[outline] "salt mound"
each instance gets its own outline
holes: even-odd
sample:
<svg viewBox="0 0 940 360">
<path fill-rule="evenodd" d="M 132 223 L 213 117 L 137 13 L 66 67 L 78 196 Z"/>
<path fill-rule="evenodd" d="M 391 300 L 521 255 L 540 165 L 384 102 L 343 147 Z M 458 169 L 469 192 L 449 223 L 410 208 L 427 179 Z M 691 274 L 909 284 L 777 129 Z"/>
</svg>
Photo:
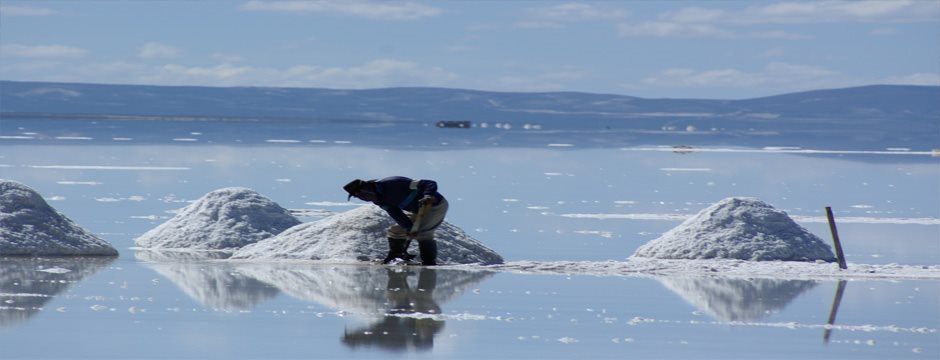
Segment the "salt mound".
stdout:
<svg viewBox="0 0 940 360">
<path fill-rule="evenodd" d="M 776 260 L 795 261 L 808 261 L 817 260 L 834 261 L 834 256 L 830 248 L 818 237 L 796 223 L 785 213 L 755 198 L 727 198 L 710 206 L 671 230 L 637 249 L 633 256 L 666 259 L 708 259 L 715 258 L 760 261 Z"/>
<path fill-rule="evenodd" d="M 21 256 L 118 256 L 118 251 L 105 241 L 79 226 L 47 204 L 45 200 L 33 189 L 14 181 L 0 179 L 0 255 Z"/>
<path fill-rule="evenodd" d="M 282 231 L 300 223 L 290 212 L 268 198 L 248 188 L 232 187 L 212 191 L 183 209 L 173 218 L 135 239 L 136 247 L 151 249 L 186 249 L 209 250 L 235 249 L 276 235 Z"/>
<path fill-rule="evenodd" d="M 349 261 L 384 258 L 388 250 L 386 229 L 394 222 L 386 212 L 374 205 L 366 205 L 356 209 L 330 216 L 320 220 L 299 225 L 285 231 L 279 235 L 242 248 L 235 252 L 230 259 L 281 259 Z M 435 238 L 438 243 L 438 264 L 467 264 L 471 263 L 498 264 L 503 262 L 502 257 L 465 233 L 457 227 L 445 221 L 436 231 Z M 411 241 L 411 253 L 417 253 L 417 242 Z"/>
</svg>

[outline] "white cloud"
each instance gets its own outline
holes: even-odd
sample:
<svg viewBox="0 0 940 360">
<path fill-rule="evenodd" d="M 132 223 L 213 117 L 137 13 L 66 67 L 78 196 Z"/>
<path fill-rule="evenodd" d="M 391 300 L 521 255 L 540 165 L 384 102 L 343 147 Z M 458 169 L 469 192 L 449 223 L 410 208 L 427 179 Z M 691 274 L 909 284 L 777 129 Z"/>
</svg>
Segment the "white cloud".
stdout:
<svg viewBox="0 0 940 360">
<path fill-rule="evenodd" d="M 172 46 L 154 42 L 148 42 L 139 48 L 138 53 L 138 57 L 145 59 L 172 58 L 179 56 L 182 51 Z"/>
<path fill-rule="evenodd" d="M 936 86 L 940 86 L 940 74 L 934 73 L 917 73 L 909 75 L 892 77 L 886 79 L 881 83 L 900 85 L 917 85 Z"/>
<path fill-rule="evenodd" d="M 688 7 L 660 14 L 653 20 L 619 24 L 618 28 L 620 36 L 679 37 L 759 38 L 796 40 L 812 38 L 803 34 L 780 30 L 755 31 L 740 31 L 740 27 L 749 25 L 772 24 L 788 25 L 795 24 L 858 22 L 873 23 L 889 23 L 935 21 L 940 17 L 940 1 L 921 1 L 901 0 L 885 1 L 881 0 L 867 1 L 831 1 L 781 2 L 751 6 L 738 10 L 726 10 L 697 7 Z"/>
<path fill-rule="evenodd" d="M 546 72 L 538 76 L 542 79 L 558 81 L 570 81 L 581 80 L 587 78 L 591 73 L 586 70 L 575 68 L 570 68 L 566 69 L 562 69 L 553 71 Z"/>
<path fill-rule="evenodd" d="M 312 81 L 331 83 L 347 88 L 361 88 L 395 86 L 402 84 L 412 84 L 424 86 L 440 86 L 448 84 L 457 78 L 456 74 L 447 71 L 439 67 L 421 67 L 418 63 L 388 59 L 380 59 L 372 61 L 361 66 L 345 68 L 329 68 L 308 73 L 307 77 Z"/>
<path fill-rule="evenodd" d="M 770 30 L 772 31 L 756 32 L 752 32 L 745 35 L 745 36 L 754 38 L 767 39 L 773 39 L 796 40 L 809 39 L 813 38 L 812 36 L 796 33 L 789 32 L 780 30 Z"/>
<path fill-rule="evenodd" d="M 800 81 L 814 79 L 821 79 L 837 74 L 833 71 L 819 66 L 809 65 L 793 64 L 778 62 L 773 62 L 766 65 L 764 72 L 776 81 L 783 80 L 783 79 Z"/>
<path fill-rule="evenodd" d="M 497 78 L 495 82 L 487 84 L 487 87 L 495 90 L 508 91 L 536 92 L 559 91 L 565 89 L 562 85 L 556 82 L 546 80 L 537 78 L 518 76 L 512 75 L 514 76 L 505 76 Z"/>
<path fill-rule="evenodd" d="M 142 62 L 79 63 L 72 61 L 39 61 L 32 59 L 18 63 L 8 63 L 0 68 L 0 77 L 9 80 L 107 83 L 158 85 L 228 86 L 313 87 L 348 89 L 358 89 L 405 86 L 420 86 L 453 87 L 458 78 L 456 74 L 436 66 L 424 66 L 414 62 L 391 59 L 377 59 L 357 66 L 343 67 L 333 67 L 301 64 L 287 67 L 262 67 L 246 65 L 239 63 L 222 63 L 210 66 L 192 66 L 182 63 L 155 65 Z"/>
<path fill-rule="evenodd" d="M 740 22 L 755 23 L 820 23 L 843 22 L 892 22 L 935 21 L 940 12 L 940 2 L 930 1 L 892 0 L 893 1 L 876 0 L 872 1 L 821 1 L 799 2 L 782 2 L 766 5 L 751 6 L 735 16 Z"/>
<path fill-rule="evenodd" d="M 463 45 L 454 45 L 449 47 L 448 46 L 447 51 L 456 53 L 469 52 L 473 51 L 476 49 L 474 47 Z"/>
<path fill-rule="evenodd" d="M 691 24 L 675 22 L 653 21 L 646 21 L 641 23 L 631 24 L 618 24 L 618 32 L 620 36 L 638 37 L 641 36 L 666 37 L 729 37 L 734 34 L 709 24 Z"/>
<path fill-rule="evenodd" d="M 760 57 L 767 58 L 772 58 L 785 56 L 786 52 L 784 49 L 780 48 L 775 48 L 767 50 L 760 54 Z"/>
<path fill-rule="evenodd" d="M 31 46 L 18 44 L 0 45 L 0 54 L 6 56 L 30 58 L 58 59 L 65 58 L 79 58 L 87 55 L 87 50 L 80 48 L 61 45 L 39 45 Z"/>
<path fill-rule="evenodd" d="M 297 65 L 285 68 L 241 66 L 226 63 L 208 67 L 194 67 L 177 64 L 164 65 L 139 78 L 142 83 L 189 85 L 228 86 L 269 86 L 300 87 L 319 87 L 353 89 L 399 86 L 443 86 L 452 83 L 458 76 L 439 67 L 423 67 L 416 63 L 391 59 L 378 59 L 359 66 L 345 67 L 327 67 L 312 65 Z"/>
<path fill-rule="evenodd" d="M 644 83 L 655 86 L 672 87 L 745 87 L 752 86 L 762 81 L 762 76 L 758 74 L 747 73 L 734 69 L 719 69 L 703 71 L 699 71 L 687 68 L 673 68 L 664 70 L 659 74 L 644 79 Z"/>
<path fill-rule="evenodd" d="M 876 28 L 871 30 L 870 33 L 871 35 L 880 36 L 890 36 L 897 35 L 900 33 L 896 28 L 888 27 L 879 27 L 881 28 Z"/>
<path fill-rule="evenodd" d="M 515 27 L 526 29 L 559 28 L 563 28 L 565 23 L 588 21 L 614 20 L 628 17 L 629 13 L 624 10 L 616 8 L 600 7 L 590 4 L 576 3 L 566 3 L 546 7 L 530 8 L 525 10 L 524 18 L 514 24 Z"/>
<path fill-rule="evenodd" d="M 737 39 L 744 38 L 773 39 L 794 40 L 809 39 L 813 36 L 777 30 L 754 32 L 735 32 L 711 24 L 658 21 L 648 21 L 639 23 L 631 24 L 624 23 L 618 24 L 618 35 L 625 37 L 681 37 Z"/>
<path fill-rule="evenodd" d="M 723 10 L 700 8 L 702 7 L 687 7 L 674 12 L 669 12 L 662 14 L 659 18 L 663 21 L 685 23 L 696 23 L 719 22 L 728 17 L 728 12 Z"/>
<path fill-rule="evenodd" d="M 28 76 L 22 79 L 27 79 L 31 76 L 35 77 L 36 74 L 51 74 L 55 71 L 63 67 L 63 63 L 58 61 L 31 60 L 26 62 L 7 64 L 0 66 L 0 74 L 5 79 L 17 80 L 19 76 Z"/>
<path fill-rule="evenodd" d="M 154 71 L 151 67 L 139 64 L 120 62 L 99 63 L 95 64 L 77 63 L 73 61 L 49 61 L 43 60 L 39 61 L 31 59 L 25 62 L 6 64 L 0 67 L 0 77 L 9 80 L 36 81 L 65 82 L 127 83 L 134 84 L 145 84 L 136 80 L 141 74 L 150 73 Z"/>
<path fill-rule="evenodd" d="M 240 75 L 244 75 L 254 70 L 248 66 L 236 66 L 228 64 L 222 64 L 210 67 L 189 67 L 177 64 L 168 64 L 161 67 L 161 73 L 156 76 L 173 75 L 181 79 L 199 80 L 218 83 L 225 83 L 226 80 L 235 79 Z"/>
<path fill-rule="evenodd" d="M 256 11 L 298 13 L 316 13 L 320 14 L 350 16 L 384 20 L 411 20 L 436 16 L 442 13 L 440 9 L 412 2 L 372 1 L 330 1 L 326 0 L 304 1 L 249 1 L 243 4 L 240 8 L 245 11 Z"/>
<path fill-rule="evenodd" d="M 0 4 L 0 15 L 5 16 L 47 16 L 54 15 L 57 13 L 50 9 L 30 6 L 10 5 L 6 5 Z"/>
<path fill-rule="evenodd" d="M 219 53 L 215 53 L 211 55 L 212 59 L 225 63 L 240 62 L 244 60 L 242 56 L 227 54 Z"/>
<path fill-rule="evenodd" d="M 622 9 L 610 8 L 601 8 L 594 5 L 578 3 L 567 3 L 548 7 L 536 8 L 531 8 L 526 10 L 528 17 L 539 19 L 563 21 L 588 21 L 606 19 L 617 19 L 626 17 L 630 14 Z"/>
<path fill-rule="evenodd" d="M 771 62 L 759 71 L 748 72 L 736 69 L 717 69 L 701 71 L 687 68 L 679 68 L 667 69 L 657 74 L 644 79 L 643 83 L 649 86 L 681 88 L 743 88 L 762 87 L 807 88 L 829 87 L 843 82 L 838 73 L 822 67 L 810 65 L 791 64 L 779 62 Z"/>
<path fill-rule="evenodd" d="M 523 29 L 540 29 L 561 28 L 565 27 L 561 23 L 553 21 L 543 21 L 525 20 L 523 21 L 519 21 L 514 24 L 515 27 Z"/>
<path fill-rule="evenodd" d="M 557 68 L 543 69 L 539 72 L 527 75 L 520 74 L 521 71 L 511 70 L 512 75 L 500 76 L 494 80 L 488 79 L 477 79 L 476 84 L 471 85 L 472 87 L 502 91 L 540 92 L 553 91 L 562 91 L 567 89 L 571 89 L 570 83 L 586 79 L 592 75 L 591 71 L 572 66 L 562 66 Z"/>
</svg>

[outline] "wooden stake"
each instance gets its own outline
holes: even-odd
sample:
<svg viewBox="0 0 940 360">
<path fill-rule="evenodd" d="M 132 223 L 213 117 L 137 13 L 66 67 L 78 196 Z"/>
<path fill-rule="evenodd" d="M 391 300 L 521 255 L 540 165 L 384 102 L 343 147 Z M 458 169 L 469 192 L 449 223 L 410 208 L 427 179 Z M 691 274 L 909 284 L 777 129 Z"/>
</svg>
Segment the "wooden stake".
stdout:
<svg viewBox="0 0 940 360">
<path fill-rule="evenodd" d="M 830 206 L 825 207 L 827 215 L 828 221 L 832 236 L 836 253 L 837 260 L 839 264 L 840 269 L 847 269 L 845 258 L 841 244 L 839 239 L 834 217 Z"/>
</svg>

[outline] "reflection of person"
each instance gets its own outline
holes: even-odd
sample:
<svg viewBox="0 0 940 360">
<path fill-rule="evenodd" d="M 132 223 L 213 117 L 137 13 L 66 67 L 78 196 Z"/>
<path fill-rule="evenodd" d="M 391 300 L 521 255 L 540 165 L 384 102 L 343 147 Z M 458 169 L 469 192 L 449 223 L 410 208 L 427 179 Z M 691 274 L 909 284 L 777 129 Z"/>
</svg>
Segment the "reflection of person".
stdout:
<svg viewBox="0 0 940 360">
<path fill-rule="evenodd" d="M 371 202 L 381 207 L 394 219 L 395 223 L 387 230 L 389 249 L 388 254 L 382 262 L 387 263 L 397 259 L 409 260 L 415 256 L 406 253 L 410 238 L 415 238 L 418 242 L 422 265 L 436 265 L 437 244 L 434 238 L 434 231 L 442 223 L 448 208 L 448 202 L 437 190 L 437 183 L 432 180 L 415 180 L 400 176 L 393 176 L 378 180 L 364 180 L 356 179 L 344 186 L 350 198 L 354 196 L 361 200 Z M 416 219 L 420 206 L 428 206 L 424 216 L 418 221 Z M 412 233 L 413 222 L 420 222 L 418 230 Z"/>
<path fill-rule="evenodd" d="M 436 285 L 436 270 L 430 269 L 418 269 L 418 279 L 417 288 L 413 289 L 408 283 L 408 276 L 415 273 L 408 271 L 399 271 L 388 269 L 388 284 L 386 288 L 386 295 L 389 306 L 386 316 L 380 321 L 370 326 L 368 331 L 360 331 L 344 334 L 343 343 L 351 347 L 355 347 L 363 345 L 375 345 L 392 350 L 406 350 L 410 347 L 420 350 L 430 350 L 433 346 L 433 337 L 442 330 L 445 322 L 429 317 L 419 317 L 407 315 L 422 314 L 435 315 L 440 313 L 441 308 L 432 298 L 433 291 Z"/>
</svg>

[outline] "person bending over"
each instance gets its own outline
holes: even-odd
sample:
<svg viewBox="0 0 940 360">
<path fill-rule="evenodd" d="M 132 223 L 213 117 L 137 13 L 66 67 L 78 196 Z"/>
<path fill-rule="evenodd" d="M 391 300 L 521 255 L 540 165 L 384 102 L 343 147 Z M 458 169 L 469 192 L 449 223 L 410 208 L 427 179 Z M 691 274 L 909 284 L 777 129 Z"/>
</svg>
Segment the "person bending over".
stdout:
<svg viewBox="0 0 940 360">
<path fill-rule="evenodd" d="M 406 251 L 412 237 L 418 241 L 420 255 L 422 265 L 436 265 L 437 245 L 434 235 L 435 230 L 442 223 L 448 209 L 448 202 L 438 191 L 436 181 L 423 179 L 416 180 L 401 176 L 392 176 L 377 180 L 354 179 L 342 188 L 349 194 L 347 201 L 354 196 L 361 200 L 371 202 L 386 211 L 395 222 L 387 231 L 389 249 L 388 254 L 382 262 L 386 264 L 396 259 L 409 260 L 415 257 Z M 417 229 L 412 229 L 421 205 L 427 207 Z"/>
</svg>

